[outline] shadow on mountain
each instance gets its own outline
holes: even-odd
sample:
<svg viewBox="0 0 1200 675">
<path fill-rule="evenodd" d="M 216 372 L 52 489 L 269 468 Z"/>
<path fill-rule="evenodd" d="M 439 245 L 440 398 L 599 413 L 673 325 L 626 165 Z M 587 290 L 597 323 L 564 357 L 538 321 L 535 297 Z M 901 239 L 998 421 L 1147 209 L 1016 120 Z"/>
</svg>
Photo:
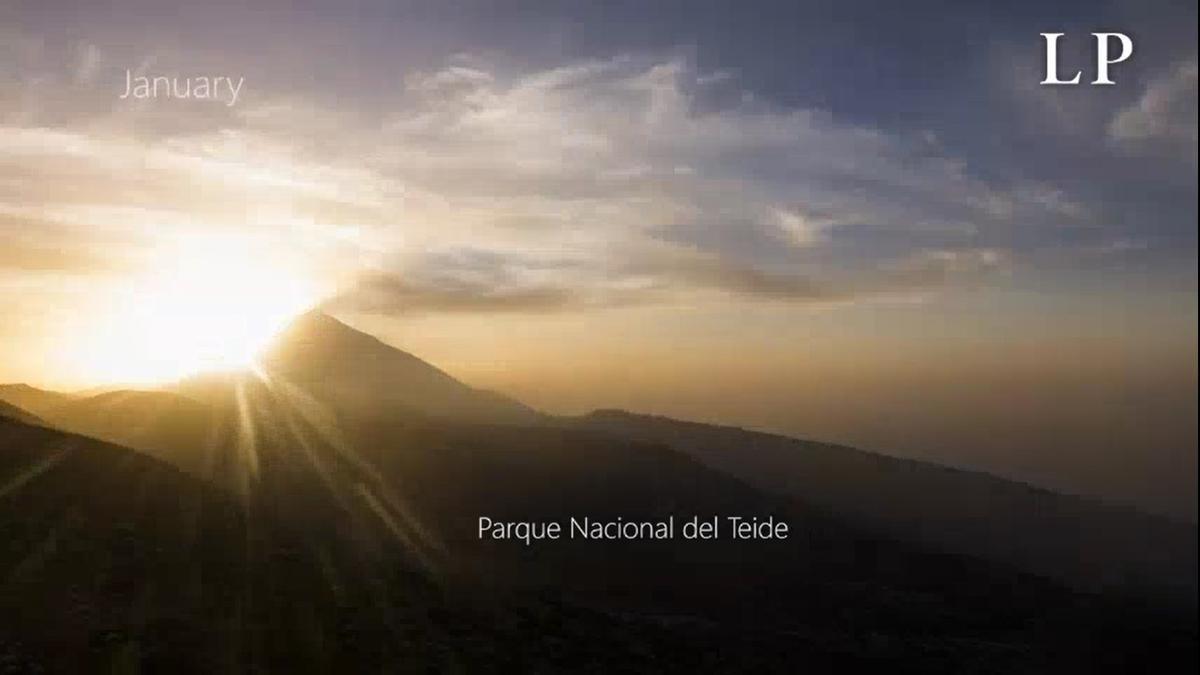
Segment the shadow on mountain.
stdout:
<svg viewBox="0 0 1200 675">
<path fill-rule="evenodd" d="M 15 422 L 3 422 L 0 522 L 17 531 L 1 572 L 8 579 L 22 569 L 47 570 L 40 584 L 84 589 L 92 608 L 72 640 L 59 636 L 48 617 L 71 609 L 72 597 L 24 585 L 5 597 L 14 609 L 29 603 L 44 619 L 8 624 L 34 661 L 60 651 L 80 663 L 187 661 L 185 653 L 203 654 L 216 671 L 378 670 L 380 666 L 470 670 L 792 671 L 799 667 L 826 672 L 866 666 L 908 672 L 1122 672 L 1163 656 L 1195 664 L 1195 608 L 1179 610 L 1138 595 L 1093 592 L 1032 573 L 1004 556 L 959 555 L 901 528 L 884 529 L 826 495 L 768 485 L 697 454 L 697 448 L 638 429 L 550 419 L 503 397 L 469 388 L 421 361 L 321 315 L 307 315 L 265 356 L 260 373 L 191 379 L 170 391 L 116 392 L 74 399 L 20 390 L 22 407 L 54 426 L 141 450 L 187 473 L 133 451 Z M 500 521 L 653 520 L 670 517 L 774 516 L 791 524 L 793 535 L 784 541 L 488 541 L 476 534 L 480 515 Z M 122 545 L 139 551 L 126 605 L 95 593 Z M 810 479 L 849 499 L 881 479 L 847 461 L 836 471 Z M 45 537 L 81 542 L 78 555 L 52 566 L 42 562 Z M 116 653 L 92 647 L 108 626 L 119 626 Z M 77 530 L 63 530 L 59 519 L 83 512 Z M 186 525 L 198 513 L 215 514 L 212 526 Z M 954 509 L 954 491 L 943 491 L 938 508 Z M 112 538 L 125 521 L 135 528 L 124 541 Z M 977 495 L 962 508 L 982 509 Z"/>
<path fill-rule="evenodd" d="M 282 522 L 263 505 L 247 505 L 140 452 L 0 417 L 0 660 L 5 672 L 160 672 L 183 673 L 262 672 L 469 672 L 659 670 L 656 659 L 674 654 L 679 662 L 667 669 L 703 667 L 703 659 L 688 653 L 689 631 L 571 605 L 553 597 L 465 593 L 437 582 L 395 551 L 374 554 L 308 533 L 302 524 Z M 743 648 L 741 656 L 750 665 L 762 660 Z"/>
</svg>

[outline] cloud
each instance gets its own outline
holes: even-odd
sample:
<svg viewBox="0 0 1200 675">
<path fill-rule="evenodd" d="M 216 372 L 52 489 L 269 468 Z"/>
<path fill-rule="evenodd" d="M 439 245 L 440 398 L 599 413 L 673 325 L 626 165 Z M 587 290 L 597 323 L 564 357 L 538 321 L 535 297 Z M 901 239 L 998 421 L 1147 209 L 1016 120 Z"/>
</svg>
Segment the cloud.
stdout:
<svg viewBox="0 0 1200 675">
<path fill-rule="evenodd" d="M 1110 140 L 1122 147 L 1145 148 L 1149 146 L 1166 144 L 1195 161 L 1197 140 L 1197 62 L 1194 58 L 1177 64 L 1167 72 L 1153 79 L 1136 102 L 1118 112 L 1109 123 L 1108 132 Z"/>
<path fill-rule="evenodd" d="M 371 275 L 360 279 L 353 288 L 329 300 L 325 306 L 333 311 L 344 310 L 360 312 L 405 315 L 430 313 L 481 312 L 493 313 L 498 312 L 541 313 L 584 308 L 587 303 L 572 289 L 561 287 L 537 287 L 521 289 L 502 288 L 471 282 L 437 285 L 421 285 L 397 276 Z"/>
<path fill-rule="evenodd" d="M 868 289 L 880 294 L 935 290 L 940 288 L 952 286 L 962 287 L 982 283 L 997 275 L 1007 275 L 1011 265 L 1011 256 L 1002 250 L 983 248 L 962 250 L 931 250 L 918 252 L 907 259 L 898 262 L 882 273 Z"/>
<path fill-rule="evenodd" d="M 729 77 L 711 78 L 683 58 L 661 60 L 624 56 L 525 74 L 503 75 L 478 62 L 407 77 L 403 102 L 388 118 L 365 161 L 378 172 L 405 184 L 405 222 L 415 250 L 395 264 L 405 281 L 396 297 L 423 307 L 554 309 L 628 303 L 639 292 L 652 302 L 690 291 L 756 300 L 825 301 L 855 297 L 862 288 L 887 286 L 884 273 L 923 250 L 976 251 L 1015 227 L 1076 223 L 1089 217 L 1087 210 L 1059 187 L 1038 183 L 994 185 L 974 176 L 965 163 L 929 143 L 927 134 L 890 134 L 875 128 L 841 123 L 822 110 L 774 107 L 746 97 L 731 105 L 714 105 L 709 86 L 730 86 Z M 501 280 L 461 282 L 423 276 L 429 262 L 445 265 L 444 252 L 488 245 L 502 253 L 592 260 L 549 281 L 502 291 Z M 437 237 L 421 231 L 421 223 L 437 223 Z M 886 247 L 862 239 L 870 236 L 884 236 Z M 850 242 L 857 246 L 852 259 L 843 259 Z"/>
<path fill-rule="evenodd" d="M 153 107 L 101 108 L 89 118 L 51 123 L 16 120 L 0 128 L 0 146 L 14 162 L 0 163 L 0 205 L 6 212 L 152 240 L 196 229 L 219 228 L 277 232 L 278 243 L 321 258 L 331 245 L 357 249 L 322 263 L 358 280 L 336 301 L 380 311 L 562 311 L 638 303 L 723 298 L 770 302 L 840 302 L 925 286 L 943 290 L 972 275 L 947 263 L 1002 246 L 1013 227 L 1039 227 L 1088 219 L 1088 211 L 1056 185 L 990 183 L 923 133 L 896 133 L 839 120 L 825 110 L 768 105 L 752 96 L 718 96 L 738 82 L 726 72 L 715 78 L 684 58 L 626 55 L 529 72 L 506 72 L 477 58 L 457 58 L 443 68 L 408 74 L 382 105 L 333 109 L 295 94 L 261 91 L 243 108 L 190 109 L 178 119 Z M 106 61 L 83 44 L 81 68 L 94 80 Z M 945 253 L 922 264 L 942 271 L 919 274 L 912 265 L 930 250 Z"/>
<path fill-rule="evenodd" d="M 373 313 L 416 314 L 445 312 L 514 313 L 538 314 L 650 304 L 692 303 L 719 298 L 749 301 L 810 304 L 847 302 L 976 285 L 1008 271 L 1011 261 L 1006 252 L 990 249 L 920 251 L 864 277 L 834 282 L 795 273 L 771 271 L 725 259 L 710 253 L 663 245 L 627 251 L 618 262 L 545 258 L 519 253 L 507 255 L 475 250 L 454 251 L 405 274 L 369 273 L 328 303 L 330 309 Z"/>
<path fill-rule="evenodd" d="M 118 238 L 99 236 L 97 232 L 41 219 L 19 212 L 13 212 L 0 205 L 0 275 L 7 278 L 16 273 L 28 275 L 85 275 L 129 270 L 133 263 L 126 255 L 129 251 L 127 244 Z"/>
</svg>

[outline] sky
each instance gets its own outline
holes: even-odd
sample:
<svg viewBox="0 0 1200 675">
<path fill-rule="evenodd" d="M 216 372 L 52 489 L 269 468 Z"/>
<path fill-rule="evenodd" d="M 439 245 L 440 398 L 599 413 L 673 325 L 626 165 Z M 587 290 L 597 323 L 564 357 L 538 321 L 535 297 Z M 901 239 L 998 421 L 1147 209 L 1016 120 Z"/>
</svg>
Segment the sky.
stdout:
<svg viewBox="0 0 1200 675">
<path fill-rule="evenodd" d="M 499 2 L 18 2 L 0 7 L 0 295 L 7 310 L 0 326 L 0 379 L 71 389 L 119 380 L 133 336 L 110 327 L 117 319 L 163 341 L 183 342 L 187 294 L 207 293 L 205 308 L 294 310 L 298 295 L 475 385 L 497 389 L 554 413 L 618 407 L 770 430 L 974 468 L 1196 518 L 1197 266 L 1197 52 L 1195 3 L 1178 2 Z M 1120 31 L 1134 39 L 1134 56 L 1113 68 L 1114 86 L 1043 87 L 1044 32 L 1063 32 L 1060 67 L 1092 79 L 1092 31 Z M 239 80 L 241 89 L 213 100 L 121 97 L 134 77 Z M 225 284 L 156 282 L 183 267 Z"/>
</svg>

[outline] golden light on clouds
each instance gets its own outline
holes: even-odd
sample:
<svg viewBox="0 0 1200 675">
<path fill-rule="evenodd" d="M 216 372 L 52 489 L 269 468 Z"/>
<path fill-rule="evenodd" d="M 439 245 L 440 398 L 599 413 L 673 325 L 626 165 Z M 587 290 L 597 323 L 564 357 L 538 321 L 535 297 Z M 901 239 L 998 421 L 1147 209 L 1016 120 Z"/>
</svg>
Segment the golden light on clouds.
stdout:
<svg viewBox="0 0 1200 675">
<path fill-rule="evenodd" d="M 284 260 L 247 238 L 227 235 L 183 237 L 161 248 L 147 271 L 117 283 L 107 299 L 87 321 L 96 332 L 68 342 L 69 358 L 90 381 L 109 383 L 156 384 L 200 373 L 241 369 L 251 366 L 256 355 L 290 319 L 318 304 L 322 294 L 319 284 L 307 277 L 296 262 Z"/>
</svg>

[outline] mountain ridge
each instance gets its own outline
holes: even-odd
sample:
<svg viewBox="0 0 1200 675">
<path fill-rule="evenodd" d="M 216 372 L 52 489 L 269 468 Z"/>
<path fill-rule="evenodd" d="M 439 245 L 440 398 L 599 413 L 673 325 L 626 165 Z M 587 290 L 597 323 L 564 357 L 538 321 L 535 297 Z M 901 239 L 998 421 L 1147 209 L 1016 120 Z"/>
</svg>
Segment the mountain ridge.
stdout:
<svg viewBox="0 0 1200 675">
<path fill-rule="evenodd" d="M 1194 607 L 1197 603 L 1196 560 L 1197 525 L 1144 512 L 1134 507 L 1066 494 L 987 473 L 775 434 L 605 409 L 577 418 L 570 423 L 643 442 L 665 443 L 709 466 L 776 494 L 790 495 L 849 516 L 881 533 L 1013 565 L 1088 590 L 1145 593 Z"/>
<path fill-rule="evenodd" d="M 6 418 L 22 422 L 44 426 L 46 425 L 45 421 L 35 415 L 5 401 L 0 400 L 0 417 Z"/>
<path fill-rule="evenodd" d="M 439 368 L 408 352 L 355 329 L 320 311 L 312 311 L 300 316 L 285 328 L 260 356 L 259 364 L 269 377 L 278 377 L 303 387 L 320 386 L 320 394 L 333 399 L 328 403 L 378 409 L 397 404 L 416 409 L 426 414 L 487 422 L 533 422 L 542 415 L 524 404 L 503 395 L 464 384 Z"/>
<path fill-rule="evenodd" d="M 1099 496 L 1064 491 L 1039 485 L 1029 481 L 976 468 L 951 465 L 928 460 L 905 457 L 874 449 L 867 449 L 843 443 L 824 441 L 778 432 L 731 424 L 693 421 L 660 414 L 643 413 L 621 408 L 601 407 L 572 417 L 577 420 L 619 420 L 646 419 L 665 423 L 692 426 L 772 438 L 778 440 L 825 447 L 869 457 L 879 461 L 904 465 L 934 468 L 952 474 L 960 474 L 1004 482 L 1015 487 L 1023 487 L 1029 491 L 1084 501 L 1103 508 L 1134 511 L 1147 516 L 1186 526 L 1196 526 L 1195 522 L 1170 514 L 1146 510 L 1135 504 L 1108 500 Z"/>
<path fill-rule="evenodd" d="M 526 414 L 484 398 L 428 363 L 331 319 L 299 322 L 260 371 L 148 392 L 111 392 L 89 397 L 64 397 L 19 387 L 8 391 L 53 404 L 62 425 L 90 428 L 125 445 L 91 446 L 81 438 L 0 419 L 0 476 L 20 488 L 0 497 L 0 524 L 21 534 L 14 565 L 33 555 L 66 506 L 101 513 L 117 504 L 116 533 L 181 517 L 170 487 L 204 485 L 245 516 L 226 552 L 227 525 L 200 547 L 175 538 L 156 545 L 175 562 L 160 573 L 135 549 L 142 536 L 114 536 L 102 518 L 85 527 L 47 584 L 104 576 L 106 560 L 122 560 L 122 585 L 152 602 L 158 584 L 224 597 L 230 560 L 243 560 L 245 579 L 267 604 L 250 624 L 228 624 L 229 608 L 196 626 L 155 605 L 206 650 L 223 648 L 212 627 L 251 639 L 269 634 L 276 645 L 250 645 L 281 672 L 329 671 L 329 663 L 354 663 L 369 672 L 433 641 L 480 664 L 519 647 L 569 655 L 585 664 L 638 662 L 637 672 L 669 665 L 682 672 L 712 671 L 732 648 L 746 671 L 789 671 L 798 658 L 837 670 L 891 663 L 921 672 L 1014 671 L 1053 671 L 1051 664 L 1141 663 L 1164 648 L 1181 655 L 1194 640 L 1193 622 L 1173 607 L 1131 602 L 1114 594 L 1085 592 L 1003 561 L 934 547 L 911 533 L 872 528 L 847 506 L 881 479 L 848 448 L 825 453 L 826 467 L 854 469 L 823 473 L 769 466 L 777 479 L 814 478 L 807 491 L 766 490 L 755 475 L 713 463 L 727 457 L 787 458 L 801 441 L 775 437 L 783 452 L 747 431 L 697 425 L 636 428 L 637 418 L 568 419 Z M 530 545 L 481 537 L 476 520 L 564 522 L 573 517 L 650 520 L 730 515 L 773 517 L 793 524 L 795 536 L 781 541 L 554 541 Z M 186 660 L 190 644 L 163 639 L 157 618 L 150 628 L 118 623 L 137 643 Z M 121 466 L 150 466 L 146 454 L 186 471 L 150 485 L 118 480 Z M 218 577 L 199 585 L 175 578 L 187 570 L 186 555 L 216 548 Z M 418 598 L 523 598 L 488 615 Z M 55 463 L 63 443 L 82 443 L 97 455 L 70 455 L 77 468 L 62 474 Z M 47 591 L 49 617 L 71 613 L 72 598 Z M 883 477 L 921 473 L 920 462 L 899 460 Z M 81 628 L 83 654 L 110 619 Z M 570 638 L 527 645 L 529 635 L 561 635 L 565 615 Z M 1101 658 L 1092 655 L 1091 640 L 1112 630 Z M 93 477 L 104 475 L 113 496 L 98 490 Z M 904 501 L 867 504 L 886 513 Z M 711 445 L 714 432 L 739 451 Z M 55 625 L 47 618 L 37 630 L 51 635 Z M 38 492 L 26 476 L 52 488 Z M 682 431 L 704 431 L 697 441 Z"/>
<path fill-rule="evenodd" d="M 420 428 L 449 424 L 579 428 L 638 443 L 662 445 L 762 491 L 797 498 L 851 518 L 882 534 L 1010 564 L 1089 589 L 1116 588 L 1131 579 L 1150 586 L 1157 575 L 1170 580 L 1169 588 L 1182 589 L 1194 605 L 1195 580 L 1181 571 L 1195 556 L 1195 528 L 1122 507 L 1104 505 L 986 473 L 773 434 L 603 409 L 575 418 L 552 418 L 517 403 L 500 403 L 423 360 L 320 312 L 309 312 L 290 324 L 265 353 L 260 373 L 196 377 L 154 392 L 112 392 L 84 398 L 44 392 L 28 387 L 0 387 L 0 400 L 10 391 L 25 400 L 50 402 L 40 415 L 51 424 L 147 452 L 196 474 L 247 490 L 244 457 L 240 457 L 247 420 L 256 425 L 260 437 L 277 446 L 308 443 L 396 448 Z M 1172 556 L 1151 554 L 1150 533 L 1160 533 L 1170 542 Z M 1125 524 L 1119 537 L 1102 524 L 1107 517 Z"/>
</svg>

